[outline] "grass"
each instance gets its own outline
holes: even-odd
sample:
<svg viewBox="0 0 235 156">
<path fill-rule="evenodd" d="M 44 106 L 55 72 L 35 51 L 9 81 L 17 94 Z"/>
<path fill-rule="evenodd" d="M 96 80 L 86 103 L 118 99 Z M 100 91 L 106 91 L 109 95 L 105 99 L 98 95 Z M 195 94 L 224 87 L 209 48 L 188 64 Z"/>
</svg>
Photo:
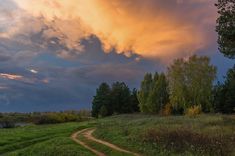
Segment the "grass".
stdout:
<svg viewBox="0 0 235 156">
<path fill-rule="evenodd" d="M 73 142 L 70 138 L 71 133 L 77 130 L 89 127 L 90 125 L 86 122 L 82 123 L 67 123 L 63 124 L 45 125 L 37 126 L 33 125 L 29 126 L 10 129 L 0 129 L 0 137 L 1 135 L 0 144 L 0 155 L 8 155 L 12 156 L 19 155 L 30 155 L 41 156 L 45 155 L 49 156 L 68 155 L 74 156 L 79 155 L 89 156 L 93 154 L 77 144 Z"/>
<path fill-rule="evenodd" d="M 173 116 L 165 117 L 150 115 L 143 115 L 137 114 L 135 115 L 122 115 L 78 123 L 71 123 L 48 125 L 32 125 L 23 127 L 8 129 L 0 129 L 0 155 L 13 156 L 64 156 L 93 156 L 94 154 L 71 140 L 70 135 L 74 132 L 81 129 L 92 127 L 96 127 L 97 129 L 94 133 L 95 137 L 102 139 L 117 145 L 125 149 L 148 156 L 163 155 L 183 155 L 188 156 L 193 155 L 227 155 L 225 156 L 235 155 L 235 116 L 215 115 L 201 115 L 193 118 L 185 116 Z M 88 140 L 82 136 L 78 137 L 90 146 L 108 155 L 112 155 L 117 156 L 126 154 L 111 149 L 104 145 Z"/>
<path fill-rule="evenodd" d="M 5 154 L 7 156 L 49 156 L 93 156 L 93 154 L 89 151 L 85 149 L 79 145 L 73 142 L 70 138 L 66 137 L 59 137 L 38 143 L 23 149 L 12 152 Z"/>
<path fill-rule="evenodd" d="M 182 116 L 174 116 L 164 117 L 149 115 L 122 115 L 103 119 L 98 122 L 97 129 L 94 135 L 99 138 L 113 143 L 130 150 L 152 156 L 157 155 L 235 155 L 234 147 L 235 145 L 235 120 L 234 116 L 212 115 L 203 115 L 193 118 Z"/>
</svg>

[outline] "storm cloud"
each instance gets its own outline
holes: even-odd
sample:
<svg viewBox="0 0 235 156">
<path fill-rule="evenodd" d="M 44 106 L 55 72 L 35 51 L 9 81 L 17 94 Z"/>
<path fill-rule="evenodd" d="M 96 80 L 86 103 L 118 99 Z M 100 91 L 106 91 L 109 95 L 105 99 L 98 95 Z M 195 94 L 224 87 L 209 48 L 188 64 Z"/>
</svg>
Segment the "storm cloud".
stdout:
<svg viewBox="0 0 235 156">
<path fill-rule="evenodd" d="M 215 21 L 217 14 L 215 9 L 213 0 L 149 0 L 145 1 L 141 0 L 52 0 L 0 0 L 0 111 L 56 111 L 68 109 L 90 109 L 92 98 L 98 85 L 104 81 L 110 83 L 117 81 L 124 81 L 132 88 L 138 88 L 141 80 L 146 72 L 165 71 L 167 66 L 174 59 L 178 57 L 187 57 L 193 54 L 204 55 L 209 55 L 212 59 L 213 64 L 218 65 L 219 73 L 218 77 L 220 80 L 228 68 L 235 63 L 224 58 L 217 50 L 215 27 Z"/>
<path fill-rule="evenodd" d="M 159 0 L 160 1 L 152 0 L 145 1 L 139 0 L 124 0 L 126 1 L 115 0 L 111 1 L 107 0 L 59 0 L 53 0 L 49 1 L 43 0 L 15 0 L 20 9 L 24 10 L 28 14 L 36 18 L 44 17 L 44 21 L 48 26 L 54 28 L 43 31 L 43 35 L 48 38 L 58 37 L 62 43 L 70 49 L 75 49 L 82 52 L 82 46 L 79 41 L 92 35 L 97 36 L 101 41 L 104 52 L 110 52 L 113 48 L 118 53 L 122 53 L 128 56 L 134 53 L 149 58 L 159 58 L 166 59 L 193 54 L 202 49 L 206 49 L 215 43 L 214 27 L 217 14 L 214 6 L 214 2 L 210 0 L 171 0 L 167 1 Z M 38 23 L 33 25 L 37 27 L 41 24 Z M 61 54 L 67 58 L 68 55 Z M 30 29 L 26 28 L 27 32 Z"/>
</svg>

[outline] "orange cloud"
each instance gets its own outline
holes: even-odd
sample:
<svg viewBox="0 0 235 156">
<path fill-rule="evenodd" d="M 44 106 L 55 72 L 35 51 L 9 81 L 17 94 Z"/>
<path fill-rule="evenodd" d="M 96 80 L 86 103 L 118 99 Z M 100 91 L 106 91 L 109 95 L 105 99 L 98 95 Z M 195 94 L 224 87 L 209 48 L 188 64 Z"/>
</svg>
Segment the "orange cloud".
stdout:
<svg viewBox="0 0 235 156">
<path fill-rule="evenodd" d="M 79 42 L 81 39 L 89 37 L 91 35 L 95 35 L 101 40 L 104 50 L 108 52 L 115 48 L 118 53 L 123 53 L 128 56 L 131 53 L 135 53 L 148 58 L 167 58 L 182 55 L 190 55 L 201 49 L 208 47 L 211 43 L 211 34 L 203 29 L 214 25 L 216 14 L 212 0 L 171 0 L 167 1 L 163 0 L 149 0 L 147 1 L 139 0 L 70 0 L 15 0 L 19 6 L 31 14 L 36 17 L 44 16 L 49 24 L 53 26 L 58 31 L 45 31 L 43 35 L 48 37 L 59 36 L 58 32 L 62 32 L 65 36 L 62 41 L 70 48 L 83 50 Z"/>
<path fill-rule="evenodd" d="M 37 83 L 41 83 L 48 84 L 50 82 L 49 79 L 43 78 L 45 79 L 39 79 L 35 77 L 27 77 L 20 75 L 14 74 L 4 73 L 0 73 L 0 78 L 11 80 L 18 81 L 31 84 Z M 37 71 L 32 69 L 32 70 L 29 71 L 33 73 L 36 74 L 37 72 Z M 4 88 L 0 86 L 0 89 L 2 89 Z"/>
<path fill-rule="evenodd" d="M 3 78 L 13 80 L 23 80 L 23 76 L 19 75 L 12 74 L 0 73 L 0 77 Z"/>
</svg>

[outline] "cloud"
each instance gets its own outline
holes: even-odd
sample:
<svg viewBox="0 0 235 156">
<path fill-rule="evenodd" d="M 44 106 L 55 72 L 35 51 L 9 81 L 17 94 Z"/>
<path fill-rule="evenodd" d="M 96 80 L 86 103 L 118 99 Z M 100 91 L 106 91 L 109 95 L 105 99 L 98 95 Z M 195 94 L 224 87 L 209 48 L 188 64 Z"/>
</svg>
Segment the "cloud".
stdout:
<svg viewBox="0 0 235 156">
<path fill-rule="evenodd" d="M 36 76 L 30 75 L 32 76 L 25 75 L 25 76 L 17 74 L 4 73 L 0 73 L 0 78 L 8 80 L 11 80 L 20 82 L 28 84 L 48 84 L 49 82 L 50 81 L 46 78 L 34 77 Z M 35 70 L 30 70 L 31 73 L 35 74 L 38 72 Z"/>
<path fill-rule="evenodd" d="M 29 71 L 34 74 L 37 74 L 38 72 L 38 71 L 34 69 L 30 69 Z"/>
<path fill-rule="evenodd" d="M 0 77 L 3 78 L 13 80 L 23 80 L 23 76 L 14 74 L 0 73 Z"/>
<path fill-rule="evenodd" d="M 216 12 L 214 6 L 213 1 L 209 0 L 171 0 L 167 1 L 161 0 L 157 1 L 153 0 L 144 1 L 140 0 L 111 0 L 69 0 L 53 0 L 49 1 L 45 0 L 15 0 L 16 3 L 29 14 L 35 17 L 44 17 L 46 25 L 53 27 L 53 29 L 49 29 L 43 32 L 44 37 L 51 38 L 57 36 L 62 44 L 66 45 L 70 49 L 76 49 L 83 52 L 83 48 L 80 43 L 80 39 L 87 38 L 91 35 L 95 35 L 101 40 L 104 51 L 109 52 L 115 47 L 117 53 L 123 53 L 128 56 L 133 53 L 149 58 L 163 58 L 167 59 L 178 56 L 190 55 L 202 49 L 208 48 L 211 44 L 215 44 L 211 37 L 214 36 L 213 31 L 207 31 L 207 28 L 213 29 L 215 24 Z M 59 56 L 69 57 L 62 52 Z"/>
</svg>

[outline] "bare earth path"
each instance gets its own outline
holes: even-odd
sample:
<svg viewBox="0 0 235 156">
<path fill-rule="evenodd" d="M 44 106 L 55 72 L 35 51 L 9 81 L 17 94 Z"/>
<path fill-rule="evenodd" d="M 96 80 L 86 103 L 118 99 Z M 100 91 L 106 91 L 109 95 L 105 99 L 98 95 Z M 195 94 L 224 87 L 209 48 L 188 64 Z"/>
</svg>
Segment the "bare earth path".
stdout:
<svg viewBox="0 0 235 156">
<path fill-rule="evenodd" d="M 71 139 L 75 141 L 77 143 L 81 145 L 92 152 L 98 156 L 107 156 L 105 154 L 94 149 L 88 146 L 83 142 L 77 139 L 77 136 L 82 133 L 88 130 L 89 129 L 85 129 L 74 133 L 71 135 Z"/>
<path fill-rule="evenodd" d="M 72 140 L 73 140 L 94 153 L 98 156 L 105 156 L 105 154 L 94 149 L 88 146 L 83 142 L 78 139 L 77 136 L 77 135 L 81 134 L 89 140 L 102 144 L 117 151 L 126 153 L 131 154 L 135 156 L 140 156 L 139 154 L 123 149 L 115 145 L 105 141 L 101 140 L 98 139 L 92 136 L 92 133 L 96 130 L 94 129 L 86 129 L 82 130 L 72 134 L 71 136 Z"/>
</svg>

